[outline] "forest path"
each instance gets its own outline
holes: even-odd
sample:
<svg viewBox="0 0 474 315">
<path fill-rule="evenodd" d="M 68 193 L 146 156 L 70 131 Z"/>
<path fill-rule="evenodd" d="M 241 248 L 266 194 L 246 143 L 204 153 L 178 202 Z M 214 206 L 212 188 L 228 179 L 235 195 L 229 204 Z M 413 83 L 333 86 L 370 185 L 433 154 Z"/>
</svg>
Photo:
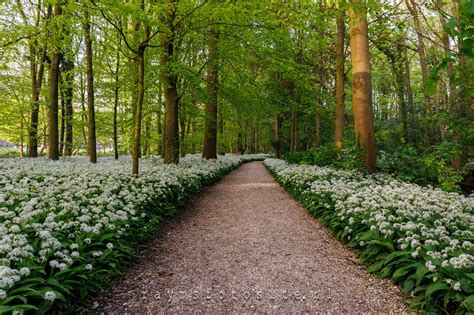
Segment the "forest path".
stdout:
<svg viewBox="0 0 474 315">
<path fill-rule="evenodd" d="M 139 250 L 138 261 L 121 277 L 112 282 L 107 292 L 98 298 L 99 308 L 95 310 L 118 313 L 128 312 L 151 313 L 155 314 L 161 311 L 168 313 L 265 312 L 269 313 L 334 312 L 403 312 L 407 310 L 398 289 L 389 283 L 367 273 L 363 267 L 358 265 L 356 257 L 351 251 L 330 235 L 329 231 L 308 214 L 306 210 L 278 185 L 260 161 L 245 164 L 216 184 L 207 188 L 198 196 L 190 201 L 186 208 L 175 217 L 161 225 L 155 239 Z"/>
</svg>

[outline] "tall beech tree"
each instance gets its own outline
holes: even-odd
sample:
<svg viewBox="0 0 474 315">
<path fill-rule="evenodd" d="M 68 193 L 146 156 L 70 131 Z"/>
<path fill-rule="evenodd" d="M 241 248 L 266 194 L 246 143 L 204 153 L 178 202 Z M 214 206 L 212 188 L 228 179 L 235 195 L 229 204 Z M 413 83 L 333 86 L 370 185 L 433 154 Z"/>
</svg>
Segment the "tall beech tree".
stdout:
<svg viewBox="0 0 474 315">
<path fill-rule="evenodd" d="M 74 112 L 73 103 L 74 79 L 74 62 L 68 56 L 64 56 L 62 62 L 63 66 L 63 70 L 61 74 L 63 77 L 61 80 L 62 97 L 64 101 L 64 115 L 63 119 L 65 127 L 65 139 L 63 148 L 63 152 L 62 152 L 64 156 L 71 156 L 73 152 L 73 116 Z"/>
<path fill-rule="evenodd" d="M 343 144 L 344 130 L 344 108 L 345 110 L 344 100 L 345 96 L 344 85 L 345 80 L 344 75 L 344 64 L 345 60 L 344 43 L 345 32 L 344 9 L 342 2 L 340 2 L 340 6 L 337 15 L 336 23 L 337 27 L 336 44 L 335 48 L 336 60 L 335 97 L 336 106 L 335 117 L 335 146 L 338 148 L 342 148 Z"/>
<path fill-rule="evenodd" d="M 91 163 L 97 163 L 97 153 L 96 130 L 95 112 L 94 103 L 94 82 L 93 59 L 93 55 L 91 33 L 91 25 L 89 11 L 86 9 L 84 12 L 84 18 L 83 27 L 85 48 L 86 70 L 87 103 L 88 139 L 87 143 L 88 149 L 89 159 Z"/>
<path fill-rule="evenodd" d="M 211 23 L 209 32 L 208 53 L 208 65 L 207 86 L 207 90 L 209 98 L 208 102 L 206 104 L 204 137 L 203 152 L 202 157 L 208 159 L 217 159 L 217 123 L 218 101 L 218 69 L 219 65 L 218 48 L 218 33 L 214 19 Z M 216 0 L 211 0 L 210 4 L 214 7 L 216 6 L 217 2 Z"/>
<path fill-rule="evenodd" d="M 163 155 L 164 163 L 177 163 L 179 160 L 179 132 L 178 128 L 179 124 L 179 116 L 178 109 L 179 97 L 177 87 L 177 76 L 173 69 L 172 64 L 175 58 L 175 47 L 176 27 L 175 23 L 176 15 L 176 6 L 179 0 L 166 0 L 166 9 L 163 21 L 166 31 L 160 34 L 161 45 L 162 49 L 160 63 L 162 68 L 161 73 L 161 79 L 163 83 L 165 106 L 164 150 Z"/>
<path fill-rule="evenodd" d="M 370 62 L 368 32 L 368 28 L 366 18 L 365 0 L 351 0 L 349 8 L 350 24 L 350 39 L 352 70 L 352 102 L 356 135 L 356 142 L 364 151 L 364 159 L 368 174 L 375 173 L 376 154 L 372 102 L 371 67 Z"/>
<path fill-rule="evenodd" d="M 38 128 L 39 112 L 40 102 L 39 104 L 40 91 L 42 86 L 44 74 L 45 64 L 47 57 L 47 44 L 40 45 L 41 49 L 38 50 L 38 40 L 34 38 L 29 38 L 28 40 L 30 76 L 31 84 L 31 99 L 32 103 L 30 121 L 28 144 L 28 157 L 37 157 L 38 153 Z M 34 27 L 39 28 L 42 18 L 42 7 L 41 2 L 38 2 L 36 6 Z M 20 13 L 25 25 L 29 26 L 28 18 L 26 15 L 21 1 L 17 0 L 16 3 L 18 12 Z M 46 23 L 51 18 L 52 10 L 51 5 L 48 5 L 45 19 Z"/>
<path fill-rule="evenodd" d="M 61 25 L 59 17 L 61 15 L 62 11 L 60 0 L 59 0 L 53 5 L 51 38 L 56 45 L 52 47 L 49 80 L 49 95 L 48 128 L 48 158 L 52 160 L 59 160 L 59 146 L 58 115 L 58 102 L 59 68 L 61 57 L 61 46 L 60 42 L 61 30 Z"/>
</svg>

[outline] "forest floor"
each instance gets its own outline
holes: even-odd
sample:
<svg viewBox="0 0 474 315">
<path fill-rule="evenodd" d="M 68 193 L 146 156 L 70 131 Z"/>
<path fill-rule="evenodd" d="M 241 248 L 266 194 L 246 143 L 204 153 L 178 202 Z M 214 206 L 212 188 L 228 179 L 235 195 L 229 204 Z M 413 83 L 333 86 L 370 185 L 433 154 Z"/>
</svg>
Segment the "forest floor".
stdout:
<svg viewBox="0 0 474 315">
<path fill-rule="evenodd" d="M 119 313 L 127 312 L 154 313 L 161 311 L 168 313 L 265 312 L 269 313 L 334 312 L 409 312 L 399 289 L 388 281 L 369 274 L 364 267 L 358 264 L 354 253 L 329 234 L 329 230 L 324 227 L 275 182 L 260 161 L 245 164 L 218 183 L 207 188 L 190 202 L 179 214 L 161 225 L 155 239 L 138 250 L 138 259 L 124 275 L 114 280 L 105 293 L 97 298 L 98 307 L 90 312 L 101 311 Z"/>
</svg>

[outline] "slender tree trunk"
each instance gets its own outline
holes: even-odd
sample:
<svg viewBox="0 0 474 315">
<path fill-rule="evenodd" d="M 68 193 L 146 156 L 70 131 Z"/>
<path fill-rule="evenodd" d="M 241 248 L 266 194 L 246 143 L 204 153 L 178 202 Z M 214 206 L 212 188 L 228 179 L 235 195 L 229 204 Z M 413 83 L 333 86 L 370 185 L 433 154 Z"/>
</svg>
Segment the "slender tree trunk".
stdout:
<svg viewBox="0 0 474 315">
<path fill-rule="evenodd" d="M 180 146 L 180 155 L 181 157 L 185 157 L 186 151 L 186 146 L 184 140 L 185 140 L 186 130 L 186 108 L 184 103 L 182 103 L 179 109 L 179 132 L 180 142 L 179 140 Z"/>
<path fill-rule="evenodd" d="M 275 113 L 274 124 L 274 130 L 275 146 L 274 144 L 275 150 L 275 156 L 278 160 L 282 158 L 282 153 L 281 148 L 282 144 L 281 137 L 282 119 L 279 113 Z"/>
<path fill-rule="evenodd" d="M 418 44 L 417 48 L 420 59 L 420 62 L 423 86 L 426 87 L 428 80 L 428 65 L 425 48 L 424 41 L 418 15 L 418 11 L 417 7 L 415 0 L 404 0 L 413 18 L 414 26 L 415 30 L 417 34 Z M 427 92 L 424 88 L 424 101 L 426 113 L 429 121 L 428 126 L 428 141 L 430 144 L 434 143 L 434 138 L 433 129 L 430 120 L 431 120 L 433 103 L 431 98 Z"/>
<path fill-rule="evenodd" d="M 64 77 L 63 79 L 64 74 L 63 71 L 60 71 L 60 85 L 61 105 L 61 126 L 60 130 L 59 151 L 59 156 L 63 155 L 64 146 L 65 128 L 65 95 L 64 88 L 65 90 L 64 83 Z"/>
<path fill-rule="evenodd" d="M 291 122 L 290 139 L 290 152 L 293 154 L 297 152 L 297 118 L 298 114 L 297 114 L 296 110 L 292 110 Z"/>
<path fill-rule="evenodd" d="M 197 130 L 197 124 L 195 116 L 192 121 L 192 131 L 193 135 L 195 135 Z M 193 140 L 191 152 L 192 154 L 196 154 L 196 142 L 194 141 Z"/>
<path fill-rule="evenodd" d="M 47 130 L 48 128 L 46 122 L 43 123 L 42 138 L 42 144 L 43 142 L 41 149 L 39 153 L 39 155 L 42 155 L 46 149 L 48 145 L 48 139 Z"/>
<path fill-rule="evenodd" d="M 353 80 L 352 84 L 353 88 L 352 104 L 353 104 L 356 138 L 356 144 L 364 150 L 364 159 L 368 173 L 371 174 L 375 172 L 376 153 L 372 104 L 371 69 L 369 51 L 368 30 L 365 12 L 364 8 L 365 0 L 351 0 L 353 6 L 349 9 L 350 23 L 350 39 L 352 66 L 352 72 Z"/>
<path fill-rule="evenodd" d="M 149 154 L 150 140 L 150 120 L 149 115 L 145 115 L 145 120 L 144 118 L 145 123 L 144 138 L 144 143 L 142 153 L 143 157 L 144 156 Z"/>
<path fill-rule="evenodd" d="M 137 94 L 135 110 L 135 121 L 133 141 L 132 152 L 132 176 L 138 176 L 139 167 L 140 147 L 141 124 L 142 116 L 142 111 L 144 95 L 144 86 L 145 66 L 144 57 L 146 45 L 142 45 L 139 49 L 137 56 L 138 73 L 137 78 L 138 78 L 137 87 Z"/>
<path fill-rule="evenodd" d="M 24 156 L 24 121 L 23 114 L 20 121 L 20 157 L 23 158 Z"/>
<path fill-rule="evenodd" d="M 163 151 L 163 147 L 164 139 L 163 133 L 162 114 L 162 93 L 161 82 L 159 82 L 158 93 L 158 101 L 159 105 L 157 113 L 157 128 L 158 138 L 157 154 L 161 156 Z"/>
<path fill-rule="evenodd" d="M 472 74 L 469 74 L 468 69 L 474 69 L 474 64 L 471 57 L 469 58 L 468 54 L 461 50 L 461 41 L 458 40 L 457 52 L 459 56 L 459 68 L 465 70 L 460 72 L 460 87 L 458 95 L 457 106 L 455 106 L 454 115 L 456 121 L 461 122 L 461 125 L 472 129 L 474 118 L 473 110 L 474 98 L 472 91 L 469 91 L 472 86 Z M 462 170 L 469 152 L 472 152 L 472 145 L 473 141 L 469 141 L 466 136 L 462 137 L 463 130 L 454 130 L 453 141 L 460 147 L 459 152 L 453 160 L 453 167 L 458 170 Z M 459 20 L 467 20 L 467 17 L 461 15 L 462 11 L 459 10 L 463 4 L 463 0 L 456 0 L 457 9 L 454 15 Z M 466 10 L 468 5 L 465 2 Z M 463 12 L 467 15 L 467 10 Z"/>
<path fill-rule="evenodd" d="M 119 37 L 118 47 L 116 55 L 116 64 L 114 76 L 115 78 L 114 95 L 114 99 L 113 122 L 113 134 L 114 152 L 114 156 L 115 160 L 118 160 L 119 156 L 118 147 L 118 138 L 117 121 L 118 111 L 120 86 L 119 88 L 119 83 L 120 57 L 121 37 Z"/>
<path fill-rule="evenodd" d="M 50 88 L 49 92 L 50 96 L 49 104 L 48 123 L 49 142 L 48 147 L 48 158 L 52 160 L 59 160 L 58 127 L 58 96 L 59 74 L 59 65 L 61 57 L 61 54 L 58 48 L 53 50 L 51 61 L 50 76 L 49 78 Z M 61 7 L 58 2 L 54 5 L 53 12 L 53 18 L 58 18 L 61 14 Z M 52 38 L 57 38 L 59 30 L 56 26 L 52 33 Z"/>
<path fill-rule="evenodd" d="M 342 148 L 343 144 L 344 132 L 344 100 L 345 96 L 344 85 L 344 61 L 345 63 L 344 46 L 345 27 L 344 22 L 344 12 L 341 8 L 338 13 L 337 22 L 336 52 L 336 102 L 335 135 L 335 146 L 338 148 Z"/>
<path fill-rule="evenodd" d="M 218 38 L 218 33 L 215 28 L 215 24 L 211 24 L 208 48 L 208 68 L 207 83 L 208 81 L 207 91 L 209 96 L 209 100 L 206 105 L 204 139 L 203 152 L 202 157 L 208 159 L 217 159 L 217 120 L 218 86 L 218 50 L 217 46 Z M 211 4 L 215 5 L 215 0 L 213 0 Z"/>
<path fill-rule="evenodd" d="M 81 107 L 82 113 L 81 111 L 82 132 L 84 144 L 87 148 L 88 146 L 87 137 L 85 128 L 87 117 L 86 113 L 85 100 L 85 85 L 83 75 L 81 72 L 80 79 L 80 88 L 81 96 L 80 94 L 81 103 Z"/>
<path fill-rule="evenodd" d="M 165 100 L 165 118 L 164 161 L 166 163 L 177 163 L 179 160 L 179 146 L 178 123 L 178 103 L 179 101 L 177 87 L 177 77 L 172 71 L 172 64 L 174 57 L 174 41 L 175 31 L 173 23 L 175 16 L 175 4 L 179 1 L 175 0 L 166 0 L 166 3 L 171 6 L 167 10 L 164 23 L 170 28 L 170 33 L 161 33 L 160 36 L 161 44 L 163 51 L 160 62 L 164 70 L 161 76 L 163 84 Z"/>
<path fill-rule="evenodd" d="M 44 64 L 47 58 L 47 46 L 45 43 L 38 61 L 37 63 L 36 54 L 35 41 L 31 39 L 29 40 L 30 66 L 30 78 L 31 82 L 32 104 L 30 120 L 30 124 L 28 132 L 28 157 L 38 157 L 38 131 L 39 109 L 40 104 L 39 102 L 40 92 L 44 75 Z M 37 3 L 37 12 L 35 24 L 36 28 L 39 24 L 41 15 L 41 3 Z M 21 15 L 26 23 L 29 21 L 25 14 L 20 0 L 16 0 Z M 46 18 L 48 21 L 51 17 L 52 11 L 52 6 L 48 4 Z"/>
<path fill-rule="evenodd" d="M 319 110 L 317 114 L 316 113 L 315 130 L 316 128 L 315 137 L 315 148 L 320 148 L 321 146 L 321 116 L 319 112 Z"/>
<path fill-rule="evenodd" d="M 444 85 L 440 82 L 438 82 L 434 98 L 434 108 L 437 115 L 439 115 L 439 113 L 443 111 L 443 107 L 441 98 L 444 94 L 443 89 L 444 91 Z M 445 141 L 446 139 L 446 135 L 445 128 L 442 122 L 438 121 L 437 128 L 438 126 L 441 141 Z"/>
<path fill-rule="evenodd" d="M 405 141 L 409 141 L 408 128 L 407 107 L 407 103 L 405 94 L 405 90 L 406 86 L 405 81 L 406 76 L 405 71 L 405 63 L 403 59 L 403 54 L 399 54 L 400 59 L 393 60 L 393 69 L 395 76 L 395 86 L 399 107 L 399 112 L 402 130 L 402 134 L 405 140 Z M 404 48 L 398 45 L 397 50 L 401 50 Z"/>
<path fill-rule="evenodd" d="M 410 64 L 408 58 L 406 48 L 405 51 L 405 84 L 407 97 L 409 116 L 409 136 L 411 144 L 416 142 L 416 133 L 415 112 L 414 105 L 413 92 L 411 84 L 410 69 Z"/>
<path fill-rule="evenodd" d="M 88 11 L 84 11 L 85 19 L 83 26 L 84 32 L 85 52 L 85 56 L 87 67 L 86 75 L 87 91 L 88 115 L 88 151 L 91 163 L 97 163 L 96 142 L 96 127 L 95 120 L 94 97 L 94 92 L 93 69 L 93 61 L 92 42 L 90 34 L 91 27 L 90 23 L 90 19 Z"/>
</svg>

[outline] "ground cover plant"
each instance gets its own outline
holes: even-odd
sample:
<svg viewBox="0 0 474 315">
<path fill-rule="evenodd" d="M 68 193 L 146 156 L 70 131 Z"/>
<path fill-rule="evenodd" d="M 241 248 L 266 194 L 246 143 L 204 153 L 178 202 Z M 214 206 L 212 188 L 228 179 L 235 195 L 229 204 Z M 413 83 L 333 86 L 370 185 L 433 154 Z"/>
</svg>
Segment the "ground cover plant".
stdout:
<svg viewBox="0 0 474 315">
<path fill-rule="evenodd" d="M 0 313 L 16 311 L 32 311 L 44 313 L 59 309 L 68 310 L 85 299 L 92 293 L 100 291 L 110 277 L 120 272 L 133 255 L 133 245 L 150 237 L 159 220 L 174 213 L 185 200 L 203 187 L 221 178 L 246 160 L 261 159 L 262 155 L 247 156 L 226 156 L 213 161 L 191 156 L 185 158 L 178 164 L 163 164 L 160 157 L 149 156 L 142 159 L 142 175 L 136 178 L 129 175 L 130 157 L 123 157 L 118 160 L 111 158 L 100 158 L 97 164 L 89 164 L 87 157 L 65 158 L 58 162 L 42 159 L 3 159 L 0 165 Z"/>
<path fill-rule="evenodd" d="M 266 159 L 265 164 L 277 180 L 315 216 L 332 230 L 337 237 L 345 241 L 357 251 L 361 261 L 370 265 L 369 271 L 376 272 L 398 284 L 402 287 L 405 294 L 415 296 L 412 307 L 430 312 L 467 313 L 474 311 L 474 198 L 399 181 L 389 176 L 381 174 L 366 176 L 356 171 L 338 170 L 333 168 L 304 165 L 292 165 L 277 159 Z"/>
</svg>

